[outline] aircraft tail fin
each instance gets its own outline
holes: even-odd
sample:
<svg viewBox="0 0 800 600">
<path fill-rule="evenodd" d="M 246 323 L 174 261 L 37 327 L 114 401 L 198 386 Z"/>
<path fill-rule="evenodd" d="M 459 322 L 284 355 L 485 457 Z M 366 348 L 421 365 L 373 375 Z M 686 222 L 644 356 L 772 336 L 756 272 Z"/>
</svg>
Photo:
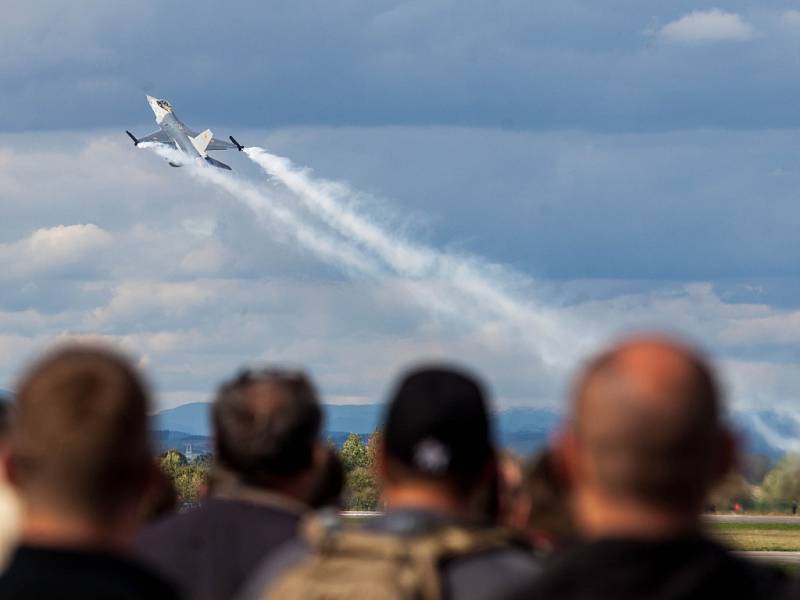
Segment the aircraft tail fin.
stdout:
<svg viewBox="0 0 800 600">
<path fill-rule="evenodd" d="M 190 138 L 194 146 L 201 155 L 205 155 L 208 146 L 213 138 L 213 134 L 211 130 L 207 129 L 193 138 Z"/>
</svg>

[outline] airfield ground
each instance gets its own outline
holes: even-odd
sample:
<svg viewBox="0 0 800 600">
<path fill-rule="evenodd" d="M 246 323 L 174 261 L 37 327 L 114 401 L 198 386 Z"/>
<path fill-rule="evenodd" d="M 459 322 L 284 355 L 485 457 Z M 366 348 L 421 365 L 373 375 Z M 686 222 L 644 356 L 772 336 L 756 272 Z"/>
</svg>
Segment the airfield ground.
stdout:
<svg viewBox="0 0 800 600">
<path fill-rule="evenodd" d="M 737 550 L 750 551 L 764 551 L 777 552 L 781 551 L 794 552 L 800 552 L 800 523 L 736 523 L 726 522 L 709 524 L 709 531 L 717 539 L 724 544 Z"/>
<path fill-rule="evenodd" d="M 773 564 L 794 572 L 800 571 L 800 518 L 788 516 L 754 515 L 720 515 L 706 518 L 706 525 L 710 534 L 722 543 L 749 558 Z"/>
<path fill-rule="evenodd" d="M 800 517 L 781 515 L 714 515 L 703 517 L 709 534 L 725 545 L 742 554 L 754 559 L 780 565 L 794 571 L 800 571 Z M 344 514 L 350 519 L 357 521 L 372 517 L 379 513 L 352 511 Z"/>
</svg>

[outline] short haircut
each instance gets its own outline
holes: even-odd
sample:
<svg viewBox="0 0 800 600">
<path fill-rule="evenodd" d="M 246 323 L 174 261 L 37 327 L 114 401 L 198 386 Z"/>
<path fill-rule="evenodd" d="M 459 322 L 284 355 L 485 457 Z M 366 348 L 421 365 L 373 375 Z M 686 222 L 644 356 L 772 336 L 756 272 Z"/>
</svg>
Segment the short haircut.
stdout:
<svg viewBox="0 0 800 600">
<path fill-rule="evenodd" d="M 149 396 L 146 386 L 127 359 L 109 349 L 85 345 L 71 345 L 60 348 L 41 359 L 24 375 L 18 388 L 14 425 L 11 438 L 11 453 L 23 499 L 44 506 L 65 508 L 100 521 L 115 517 L 144 485 L 152 460 L 148 426 Z"/>
<path fill-rule="evenodd" d="M 722 443 L 721 396 L 713 370 L 704 358 L 691 348 L 668 338 L 644 337 L 632 339 L 600 355 L 590 362 L 579 379 L 576 391 L 576 430 L 597 468 L 598 483 L 611 495 L 632 498 L 669 509 L 693 509 L 702 504 L 715 475 L 714 467 Z M 652 354 L 648 366 L 630 362 L 630 357 L 644 349 Z"/>
<path fill-rule="evenodd" d="M 414 478 L 442 482 L 461 492 L 471 492 L 485 477 L 487 468 L 495 458 L 490 418 L 484 389 L 477 377 L 460 369 L 449 366 L 431 365 L 416 368 L 405 374 L 396 386 L 387 409 L 383 434 L 383 442 L 390 477 L 396 480 Z"/>
<path fill-rule="evenodd" d="M 271 482 L 292 477 L 310 468 L 314 460 L 314 450 L 318 442 L 322 423 L 322 412 L 316 391 L 311 381 L 304 373 L 278 370 L 244 371 L 220 387 L 213 406 L 212 417 L 219 463 L 223 467 L 236 473 L 246 482 L 269 486 Z"/>
</svg>

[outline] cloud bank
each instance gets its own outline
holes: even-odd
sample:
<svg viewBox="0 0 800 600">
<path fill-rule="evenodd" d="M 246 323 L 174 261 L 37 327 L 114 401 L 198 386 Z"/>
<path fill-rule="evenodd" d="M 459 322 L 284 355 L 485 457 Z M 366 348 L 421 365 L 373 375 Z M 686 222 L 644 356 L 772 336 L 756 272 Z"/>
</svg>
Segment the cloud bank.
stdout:
<svg viewBox="0 0 800 600">
<path fill-rule="evenodd" d="M 534 326 L 509 336 L 508 323 L 496 315 L 472 324 L 421 307 L 404 272 L 379 271 L 379 276 L 361 277 L 327 264 L 296 239 L 272 212 L 254 220 L 251 206 L 237 202 L 228 191 L 194 181 L 185 170 L 171 169 L 150 153 L 131 148 L 119 134 L 86 134 L 85 138 L 51 133 L 28 150 L 0 148 L 9 161 L 0 188 L 5 219 L 0 225 L 2 255 L 27 268 L 7 271 L 0 303 L 0 387 L 10 387 L 25 359 L 47 344 L 70 337 L 98 337 L 127 349 L 154 376 L 162 406 L 208 398 L 217 383 L 245 363 L 266 361 L 309 366 L 329 401 L 379 401 L 401 367 L 425 358 L 456 361 L 481 371 L 503 405 L 561 405 L 570 373 L 551 369 L 530 350 L 540 332 Z M 636 328 L 659 327 L 687 336 L 703 345 L 723 367 L 732 401 L 739 406 L 797 408 L 798 358 L 795 351 L 800 310 L 796 277 L 777 254 L 752 257 L 759 245 L 746 243 L 750 230 L 770 232 L 769 244 L 786 249 L 788 266 L 796 255 L 794 173 L 787 162 L 775 176 L 774 150 L 760 158 L 737 148 L 753 148 L 756 137 L 645 135 L 623 141 L 611 136 L 530 134 L 522 136 L 476 130 L 303 130 L 264 133 L 248 132 L 248 137 L 319 170 L 307 175 L 315 183 L 342 172 L 351 185 L 327 181 L 341 201 L 349 198 L 357 216 L 396 213 L 386 219 L 407 238 L 458 255 L 481 255 L 501 264 L 505 253 L 516 256 L 515 271 L 562 273 L 527 279 L 515 290 L 519 297 L 538 301 L 555 319 L 583 325 L 571 331 L 602 340 Z M 241 179 L 282 207 L 302 208 L 297 195 L 269 181 L 242 157 L 232 161 Z M 657 236 L 672 210 L 682 210 L 681 229 L 672 227 L 662 243 L 643 246 L 636 235 Z M 85 160 L 73 174 L 59 168 L 51 180 L 31 166 L 44 156 L 55 166 L 73 164 L 76 151 Z M 712 146 L 720 148 L 721 178 L 711 162 L 693 174 L 691 165 Z M 679 209 L 638 193 L 667 186 L 663 192 L 695 209 Z M 637 277 L 642 253 L 649 253 L 648 265 L 662 264 L 655 277 Z M 609 191 L 621 168 L 636 174 L 619 193 Z M 752 199 L 746 180 L 763 180 L 766 200 Z M 772 148 L 791 148 L 792 139 L 775 132 L 767 141 Z M 726 232 L 720 213 L 739 211 L 732 223 L 744 229 Z M 670 157 L 681 178 L 663 179 L 665 157 Z M 516 237 L 524 247 L 544 250 L 525 254 L 503 246 Z M 379 147 L 407 154 L 402 177 L 397 177 L 397 157 Z M 115 164 L 116 180 L 96 164 Z M 483 178 L 465 176 L 483 164 Z M 443 180 L 441 163 L 456 169 Z M 448 163 L 435 160 L 462 148 Z M 574 363 L 594 346 L 573 353 Z M 613 265 L 615 253 L 628 262 Z"/>
</svg>

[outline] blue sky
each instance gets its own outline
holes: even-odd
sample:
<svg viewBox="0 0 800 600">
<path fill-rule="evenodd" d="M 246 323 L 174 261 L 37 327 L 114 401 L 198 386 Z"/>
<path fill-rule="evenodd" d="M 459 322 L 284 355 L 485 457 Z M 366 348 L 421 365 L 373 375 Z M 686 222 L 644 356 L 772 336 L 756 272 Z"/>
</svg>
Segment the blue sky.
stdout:
<svg viewBox="0 0 800 600">
<path fill-rule="evenodd" d="M 151 375 L 163 406 L 207 398 L 218 381 L 246 362 L 275 361 L 307 365 L 330 401 L 379 401 L 399 368 L 428 356 L 466 363 L 481 371 L 503 403 L 559 405 L 574 364 L 606 339 L 634 328 L 659 327 L 689 335 L 718 359 L 736 405 L 800 409 L 800 268 L 800 107 L 800 12 L 787 2 L 718 3 L 630 1 L 476 2 L 195 2 L 190 11 L 178 2 L 51 2 L 5 7 L 0 27 L 0 253 L 0 387 L 11 387 L 24 361 L 54 340 L 77 335 L 99 337 L 125 347 Z M 455 255 L 477 257 L 507 293 L 547 315 L 565 337 L 556 341 L 535 328 L 521 332 L 498 317 L 466 320 L 429 310 L 398 276 L 361 277 L 321 260 L 274 224 L 258 221 L 244 204 L 131 146 L 122 129 L 145 133 L 154 129 L 144 93 L 170 98 L 182 120 L 268 149 L 312 170 L 315 177 L 345 182 L 364 214 L 405 239 Z M 243 157 L 219 154 L 243 178 L 292 207 L 293 200 Z M 565 363 L 552 367 L 542 358 L 555 346 L 572 348 Z"/>
</svg>

